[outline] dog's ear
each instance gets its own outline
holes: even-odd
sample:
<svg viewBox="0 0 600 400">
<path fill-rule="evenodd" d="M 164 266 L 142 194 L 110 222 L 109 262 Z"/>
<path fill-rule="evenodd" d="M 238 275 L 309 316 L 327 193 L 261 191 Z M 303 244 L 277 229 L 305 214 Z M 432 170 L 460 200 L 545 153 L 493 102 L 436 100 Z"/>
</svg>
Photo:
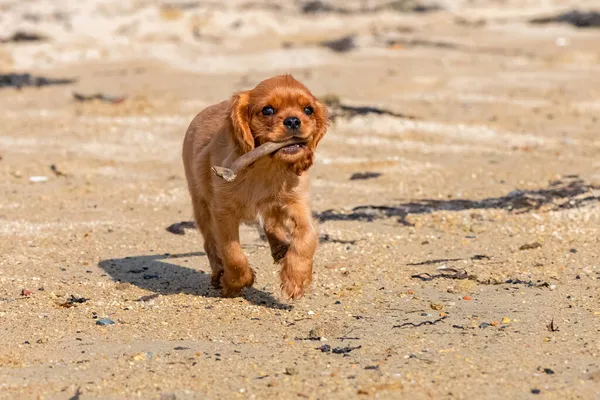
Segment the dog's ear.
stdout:
<svg viewBox="0 0 600 400">
<path fill-rule="evenodd" d="M 313 138 L 311 142 L 311 146 L 314 151 L 321 140 L 325 134 L 329 125 L 328 109 L 325 105 L 318 101 L 316 101 L 314 109 L 315 110 L 316 126 L 316 131 Z"/>
<path fill-rule="evenodd" d="M 242 92 L 233 96 L 231 100 L 231 109 L 230 116 L 233 129 L 232 128 L 233 141 L 240 149 L 244 153 L 251 151 L 254 147 L 254 139 L 249 124 L 249 92 Z"/>
</svg>

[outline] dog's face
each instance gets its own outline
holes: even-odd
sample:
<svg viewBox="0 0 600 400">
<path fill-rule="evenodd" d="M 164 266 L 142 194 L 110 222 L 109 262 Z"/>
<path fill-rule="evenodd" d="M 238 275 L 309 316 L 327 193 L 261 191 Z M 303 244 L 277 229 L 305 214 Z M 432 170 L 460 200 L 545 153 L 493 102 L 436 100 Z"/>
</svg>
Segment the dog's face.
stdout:
<svg viewBox="0 0 600 400">
<path fill-rule="evenodd" d="M 315 98 L 306 87 L 289 75 L 284 75 L 268 79 L 262 82 L 253 90 L 236 95 L 232 101 L 232 117 L 234 139 L 244 152 L 267 142 L 279 142 L 295 137 L 303 139 L 304 143 L 285 147 L 272 154 L 273 158 L 288 164 L 299 175 L 312 165 L 315 149 L 326 132 L 328 120 L 326 107 L 319 102 Z"/>
</svg>

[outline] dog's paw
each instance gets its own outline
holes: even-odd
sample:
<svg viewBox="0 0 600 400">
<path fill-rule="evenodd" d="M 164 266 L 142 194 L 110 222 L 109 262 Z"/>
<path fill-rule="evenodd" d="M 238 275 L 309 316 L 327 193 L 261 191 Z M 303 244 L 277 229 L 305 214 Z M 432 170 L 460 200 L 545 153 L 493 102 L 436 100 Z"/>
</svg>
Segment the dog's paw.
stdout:
<svg viewBox="0 0 600 400">
<path fill-rule="evenodd" d="M 312 281 L 312 275 L 309 273 L 291 273 L 285 269 L 283 269 L 280 274 L 281 278 L 281 289 L 285 297 L 292 300 L 298 299 L 304 296 L 306 288 L 309 287 Z"/>
<path fill-rule="evenodd" d="M 223 270 L 219 270 L 217 271 L 213 271 L 211 277 L 211 285 L 216 289 L 221 289 L 221 279 L 224 272 Z"/>
<path fill-rule="evenodd" d="M 239 274 L 228 274 L 226 270 L 222 275 L 220 279 L 221 288 L 221 293 L 223 297 L 234 297 L 239 296 L 243 288 L 248 287 L 252 287 L 254 283 L 255 275 L 254 270 L 247 268 Z"/>
</svg>

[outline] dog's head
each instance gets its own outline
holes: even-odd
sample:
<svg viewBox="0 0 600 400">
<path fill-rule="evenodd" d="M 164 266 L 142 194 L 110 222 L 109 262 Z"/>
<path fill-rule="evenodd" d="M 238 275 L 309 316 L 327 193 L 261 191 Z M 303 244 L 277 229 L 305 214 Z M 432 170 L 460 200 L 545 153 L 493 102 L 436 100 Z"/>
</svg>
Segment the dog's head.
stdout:
<svg viewBox="0 0 600 400">
<path fill-rule="evenodd" d="M 242 152 L 247 152 L 258 146 L 267 142 L 280 142 L 295 136 L 306 141 L 301 144 L 284 147 L 270 156 L 287 164 L 298 176 L 312 165 L 314 157 L 314 151 L 327 130 L 328 120 L 326 107 L 318 101 L 306 87 L 290 75 L 281 75 L 266 80 L 257 85 L 254 89 L 234 95 L 231 102 L 232 106 L 231 116 L 233 139 Z"/>
</svg>

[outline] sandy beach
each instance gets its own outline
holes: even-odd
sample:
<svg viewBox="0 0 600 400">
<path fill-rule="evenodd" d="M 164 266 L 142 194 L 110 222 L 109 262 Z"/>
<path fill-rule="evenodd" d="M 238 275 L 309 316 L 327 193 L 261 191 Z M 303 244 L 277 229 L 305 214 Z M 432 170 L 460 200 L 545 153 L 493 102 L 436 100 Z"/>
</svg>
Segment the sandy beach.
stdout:
<svg viewBox="0 0 600 400">
<path fill-rule="evenodd" d="M 336 1 L 29 1 L 1 0 L 0 15 L 0 399 L 369 399 L 598 399 L 600 382 L 600 29 L 592 20 L 571 13 L 558 22 L 544 21 L 574 11 L 599 11 L 595 0 Z M 181 160 L 181 144 L 188 124 L 201 109 L 279 73 L 292 73 L 330 107 L 332 125 L 321 143 L 311 175 L 312 210 L 320 223 L 313 289 L 295 303 L 283 300 L 268 245 L 255 225 L 240 228 L 244 249 L 257 273 L 255 286 L 237 298 L 222 298 L 210 285 L 210 269 L 198 231 L 189 225 L 172 234 L 167 227 L 193 218 Z"/>
</svg>

